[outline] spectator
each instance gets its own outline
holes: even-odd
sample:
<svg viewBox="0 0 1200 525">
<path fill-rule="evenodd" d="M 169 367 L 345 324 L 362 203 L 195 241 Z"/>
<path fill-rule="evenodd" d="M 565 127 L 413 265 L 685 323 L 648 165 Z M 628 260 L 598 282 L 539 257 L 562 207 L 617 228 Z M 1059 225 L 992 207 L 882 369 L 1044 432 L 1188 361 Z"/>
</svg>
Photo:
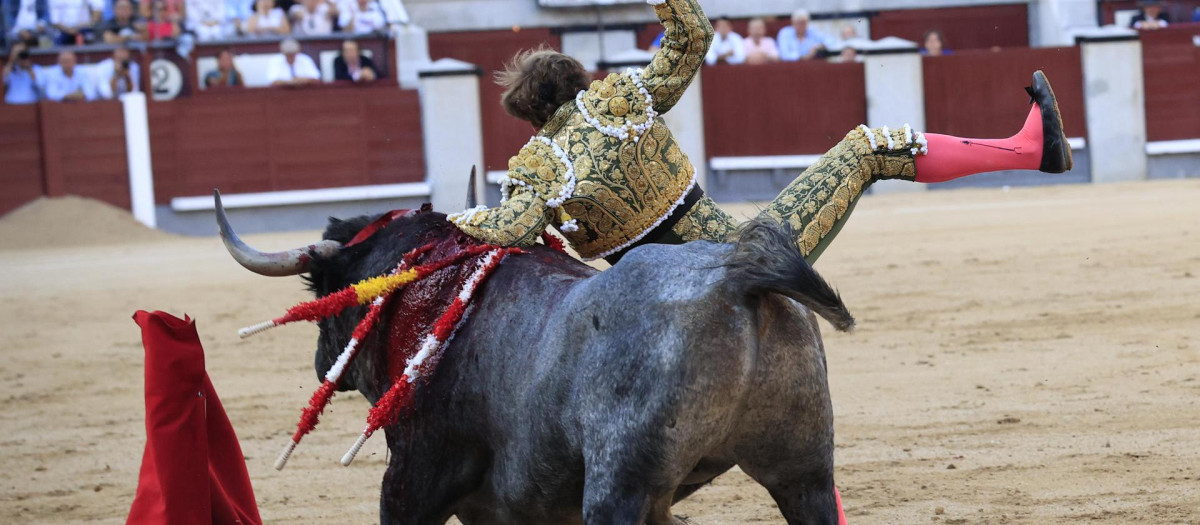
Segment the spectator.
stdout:
<svg viewBox="0 0 1200 525">
<path fill-rule="evenodd" d="M 267 70 L 267 79 L 271 86 L 299 87 L 320 82 L 320 72 L 312 58 L 300 52 L 300 45 L 294 38 L 287 38 L 280 43 L 281 54 L 272 57 Z"/>
<path fill-rule="evenodd" d="M 9 104 L 28 104 L 35 103 L 39 100 L 38 89 L 38 68 L 32 64 L 28 49 L 22 41 L 13 45 L 10 53 L 9 60 L 5 63 L 2 72 L 5 102 Z"/>
<path fill-rule="evenodd" d="M 179 37 L 181 30 L 180 26 L 177 20 L 172 20 L 171 17 L 168 4 L 163 0 L 153 0 L 150 10 L 151 14 L 149 19 L 145 25 L 145 40 L 154 41 L 172 39 Z"/>
<path fill-rule="evenodd" d="M 775 41 L 772 37 L 766 36 L 766 22 L 761 18 L 756 18 L 749 21 L 748 35 L 744 42 L 746 62 L 753 65 L 776 62 L 780 61 L 780 55 Z"/>
<path fill-rule="evenodd" d="M 706 57 L 706 62 L 710 65 L 721 63 L 734 65 L 745 63 L 746 57 L 743 38 L 733 31 L 732 22 L 726 17 L 720 17 L 715 24 L 715 35 Z"/>
<path fill-rule="evenodd" d="M 226 0 L 187 0 L 185 9 L 187 26 L 200 42 L 218 40 L 232 36 L 226 5 Z"/>
<path fill-rule="evenodd" d="M 377 0 L 356 0 L 354 4 L 347 8 L 342 8 L 339 20 L 339 24 L 344 32 L 361 35 L 385 30 L 387 26 L 387 20 Z"/>
<path fill-rule="evenodd" d="M 118 44 L 130 41 L 142 40 L 142 37 L 137 27 L 141 23 L 135 18 L 133 3 L 129 0 L 117 0 L 114 6 L 114 17 L 100 25 L 99 30 L 105 43 L 112 44 Z"/>
<path fill-rule="evenodd" d="M 1139 30 L 1152 30 L 1166 28 L 1169 23 L 1169 16 L 1163 12 L 1162 2 L 1155 0 L 1139 1 L 1142 8 L 1140 13 L 1133 18 L 1131 24 L 1131 28 Z"/>
<path fill-rule="evenodd" d="M 290 13 L 294 34 L 306 36 L 321 36 L 333 34 L 334 24 L 339 14 L 336 5 L 328 0 L 303 0 L 303 2 L 292 6 Z"/>
<path fill-rule="evenodd" d="M 648 48 L 648 51 L 655 53 L 661 50 L 661 43 L 665 36 L 665 31 L 659 33 Z"/>
<path fill-rule="evenodd" d="M 377 67 L 370 58 L 361 54 L 358 42 L 351 40 L 345 40 L 342 45 L 342 54 L 336 58 L 333 65 L 334 69 L 334 79 L 338 81 L 352 81 L 358 83 L 371 83 L 378 79 L 380 75 Z"/>
<path fill-rule="evenodd" d="M 56 43 L 60 45 L 70 45 L 83 44 L 100 14 L 99 12 L 93 13 L 92 7 L 87 0 L 49 0 L 49 13 L 48 18 L 51 26 L 59 32 Z"/>
<path fill-rule="evenodd" d="M 848 63 L 861 62 L 862 59 L 859 55 L 858 50 L 850 45 L 844 45 L 842 49 L 837 56 L 831 58 L 829 61 L 836 63 Z"/>
<path fill-rule="evenodd" d="M 933 29 L 926 32 L 924 36 L 923 43 L 920 53 L 927 56 L 940 56 L 952 54 L 951 50 L 945 48 L 945 40 L 943 35 L 940 30 Z"/>
<path fill-rule="evenodd" d="M 126 46 L 120 46 L 113 50 L 113 56 L 98 63 L 94 71 L 97 81 L 97 96 L 101 99 L 115 99 L 126 93 L 139 92 L 140 76 L 140 65 L 131 60 L 130 51 Z"/>
<path fill-rule="evenodd" d="M 58 56 L 58 65 L 42 69 L 39 74 L 45 99 L 58 102 L 79 102 L 96 100 L 96 88 L 92 76 L 77 67 L 77 58 L 74 52 L 69 50 L 63 50 Z"/>
<path fill-rule="evenodd" d="M 240 87 L 244 86 L 240 72 L 236 68 L 232 52 L 228 49 L 224 49 L 217 55 L 218 66 L 216 70 L 208 72 L 205 76 L 204 80 L 206 88 L 223 87 Z"/>
<path fill-rule="evenodd" d="M 225 10 L 225 18 L 227 26 L 225 33 L 230 36 L 236 35 L 240 33 L 244 33 L 244 25 L 254 13 L 254 8 L 256 4 L 246 0 L 224 0 Z"/>
<path fill-rule="evenodd" d="M 29 48 L 37 47 L 38 34 L 42 28 L 42 21 L 48 17 L 46 0 L 5 0 L 3 4 L 3 20 L 5 24 L 6 32 L 3 39 L 10 41 L 25 42 Z"/>
<path fill-rule="evenodd" d="M 256 0 L 254 13 L 245 21 L 243 32 L 248 36 L 281 36 L 290 34 L 291 28 L 286 15 L 282 9 L 275 6 L 275 0 Z"/>
<path fill-rule="evenodd" d="M 809 24 L 811 17 L 808 11 L 804 9 L 798 9 L 791 15 L 791 25 L 780 30 L 777 39 L 781 61 L 794 61 L 812 59 L 827 47 L 825 38 Z"/>
</svg>

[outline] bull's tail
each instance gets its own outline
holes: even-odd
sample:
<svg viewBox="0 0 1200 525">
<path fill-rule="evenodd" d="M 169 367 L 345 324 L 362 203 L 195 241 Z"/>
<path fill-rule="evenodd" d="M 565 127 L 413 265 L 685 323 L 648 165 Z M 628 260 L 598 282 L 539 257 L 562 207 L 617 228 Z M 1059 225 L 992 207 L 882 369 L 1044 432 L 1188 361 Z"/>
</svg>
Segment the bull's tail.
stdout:
<svg viewBox="0 0 1200 525">
<path fill-rule="evenodd" d="M 748 295 L 776 293 L 797 301 L 828 321 L 839 331 L 850 331 L 854 326 L 855 320 L 842 301 L 838 293 L 808 264 L 785 227 L 768 220 L 761 219 L 752 221 L 743 226 L 739 232 L 734 250 L 729 255 L 725 264 L 728 274 L 725 281 Z"/>
</svg>

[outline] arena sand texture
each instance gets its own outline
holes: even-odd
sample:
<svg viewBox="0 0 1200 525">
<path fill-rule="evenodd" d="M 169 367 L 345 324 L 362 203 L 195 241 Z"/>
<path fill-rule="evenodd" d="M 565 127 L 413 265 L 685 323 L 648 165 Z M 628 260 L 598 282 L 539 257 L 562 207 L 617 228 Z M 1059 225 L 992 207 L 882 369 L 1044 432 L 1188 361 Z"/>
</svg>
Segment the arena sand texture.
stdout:
<svg viewBox="0 0 1200 525">
<path fill-rule="evenodd" d="M 1200 180 L 1130 184 L 941 192 L 870 197 L 817 266 L 839 289 L 860 323 L 852 335 L 825 331 L 837 427 L 837 476 L 852 523 L 1200 523 Z M 142 358 L 139 331 L 129 317 L 137 308 L 158 309 L 197 317 L 211 377 L 241 438 L 264 519 L 270 523 L 369 523 L 377 520 L 377 497 L 385 459 L 382 437 L 373 439 L 350 469 L 336 463 L 361 428 L 368 404 L 357 394 L 338 396 L 318 431 L 308 437 L 282 473 L 270 466 L 317 381 L 312 365 L 316 328 L 310 325 L 285 327 L 246 341 L 237 339 L 236 328 L 274 316 L 306 296 L 299 278 L 269 279 L 246 273 L 227 256 L 216 238 L 181 238 L 142 229 L 122 214 L 93 202 L 75 200 L 38 202 L 0 220 L 0 341 L 0 458 L 6 470 L 0 485 L 0 513 L 8 523 L 122 522 L 132 499 L 143 445 Z M 766 492 L 735 470 L 675 509 L 704 524 L 783 523 Z M 315 233 L 250 236 L 259 248 L 277 249 L 309 242 Z"/>
</svg>

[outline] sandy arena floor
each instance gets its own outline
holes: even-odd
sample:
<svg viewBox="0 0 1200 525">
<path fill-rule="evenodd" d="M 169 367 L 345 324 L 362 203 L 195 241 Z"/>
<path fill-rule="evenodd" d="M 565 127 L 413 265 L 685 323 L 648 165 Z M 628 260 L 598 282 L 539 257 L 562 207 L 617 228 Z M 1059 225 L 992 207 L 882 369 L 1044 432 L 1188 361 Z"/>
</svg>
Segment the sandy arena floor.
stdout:
<svg viewBox="0 0 1200 525">
<path fill-rule="evenodd" d="M 837 420 L 837 476 L 852 523 L 1200 523 L 1200 180 L 1176 182 L 871 196 L 818 265 L 860 319 L 857 333 L 825 332 Z M 368 405 L 358 395 L 342 395 L 282 473 L 270 467 L 316 382 L 312 364 L 316 329 L 296 325 L 241 342 L 235 329 L 273 316 L 305 297 L 300 280 L 261 278 L 237 268 L 214 238 L 186 239 L 141 230 L 122 214 L 83 200 L 40 202 L 0 220 L 0 395 L 5 407 L 0 416 L 0 512 L 8 523 L 123 522 L 133 495 L 143 445 L 142 348 L 131 314 L 141 307 L 197 317 L 207 352 L 208 370 L 241 438 L 263 517 L 268 523 L 368 523 L 377 520 L 377 495 L 384 464 L 383 439 L 374 439 L 351 469 L 336 464 L 359 431 Z M 766 492 L 735 470 L 675 509 L 703 524 L 783 523 Z M 254 236 L 248 240 L 264 250 L 291 247 L 316 238 L 306 233 Z"/>
</svg>

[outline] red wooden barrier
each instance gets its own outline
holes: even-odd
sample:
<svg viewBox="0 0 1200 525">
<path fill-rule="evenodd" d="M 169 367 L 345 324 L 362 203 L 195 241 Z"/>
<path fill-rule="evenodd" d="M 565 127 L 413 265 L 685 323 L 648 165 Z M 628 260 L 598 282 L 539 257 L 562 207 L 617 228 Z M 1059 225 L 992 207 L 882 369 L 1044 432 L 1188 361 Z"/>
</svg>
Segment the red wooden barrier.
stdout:
<svg viewBox="0 0 1200 525">
<path fill-rule="evenodd" d="M 37 105 L 22 105 L 18 106 L 0 105 L 0 177 L 0 216 L 44 194 L 44 190 L 38 109 Z"/>
<path fill-rule="evenodd" d="M 865 72 L 862 64 L 835 64 L 823 62 L 803 62 L 750 66 L 722 66 L 705 68 L 702 74 L 704 100 L 706 145 L 710 157 L 807 154 L 822 153 L 840 141 L 848 131 L 866 121 Z"/>
<path fill-rule="evenodd" d="M 1029 97 L 1022 88 L 1031 84 L 1032 72 L 1043 69 L 1051 81 L 1061 109 L 1067 134 L 1071 137 L 1086 137 L 1081 59 L 1079 47 L 1016 49 L 997 52 L 966 52 L 948 56 L 924 58 L 924 76 L 927 131 L 977 138 L 1007 137 L 1019 130 L 1027 114 Z"/>
<path fill-rule="evenodd" d="M 481 105 L 484 146 L 485 170 L 507 170 L 508 161 L 529 139 L 535 132 L 531 125 L 508 115 L 499 104 L 503 89 L 494 83 L 494 73 L 499 70 L 520 51 L 544 45 L 561 50 L 561 38 L 547 29 L 523 29 L 519 31 L 500 31 L 445 33 L 434 33 L 429 35 L 429 46 L 431 57 L 435 60 L 449 57 L 474 64 L 485 70 L 480 82 Z"/>
<path fill-rule="evenodd" d="M 1172 26 L 1162 30 L 1146 31 L 1141 34 L 1146 102 L 1147 138 L 1151 141 L 1193 139 L 1200 138 L 1200 48 L 1193 43 L 1193 37 L 1200 37 L 1200 25 Z"/>
<path fill-rule="evenodd" d="M 43 161 L 46 194 L 52 197 L 70 194 L 101 200 L 126 209 L 130 208 L 130 198 L 123 111 L 120 102 L 104 101 L 81 104 L 68 104 L 45 102 L 39 104 Z"/>
<path fill-rule="evenodd" d="M 173 197 L 203 195 L 218 187 L 229 193 L 273 191 L 422 181 L 426 178 L 418 92 L 388 87 L 327 86 L 305 90 L 261 89 L 215 93 L 149 105 L 152 157 L 158 203 L 167 203 Z"/>
<path fill-rule="evenodd" d="M 889 36 L 895 36 L 923 44 L 923 36 L 928 30 L 936 29 L 944 33 L 946 49 L 955 50 L 988 49 L 994 46 L 1005 47 L 1025 47 L 1030 45 L 1027 6 L 1022 4 L 988 6 L 922 9 L 886 11 L 871 19 L 871 38 L 878 39 Z"/>
</svg>

